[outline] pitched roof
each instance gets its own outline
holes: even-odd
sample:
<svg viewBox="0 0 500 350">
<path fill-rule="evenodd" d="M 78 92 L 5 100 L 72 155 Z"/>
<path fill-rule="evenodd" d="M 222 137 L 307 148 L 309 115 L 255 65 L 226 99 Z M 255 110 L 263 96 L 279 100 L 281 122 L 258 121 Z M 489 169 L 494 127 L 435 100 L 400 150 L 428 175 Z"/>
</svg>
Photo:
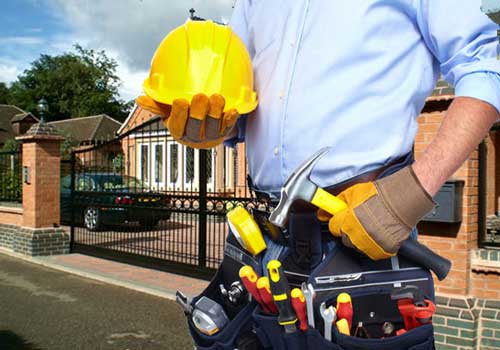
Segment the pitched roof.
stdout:
<svg viewBox="0 0 500 350">
<path fill-rule="evenodd" d="M 30 119 L 31 117 L 34 121 L 39 122 L 39 119 L 34 116 L 33 114 L 24 112 L 16 115 L 11 119 L 11 123 L 20 122 L 24 120 L 29 117 Z"/>
<path fill-rule="evenodd" d="M 103 139 L 108 139 L 114 137 L 121 125 L 121 123 L 105 114 L 100 115 L 57 121 L 47 123 L 56 127 L 65 136 L 69 136 L 81 143 L 86 142 L 91 142 Z"/>
<path fill-rule="evenodd" d="M 500 24 L 500 5 L 497 0 L 483 0 L 481 8 L 483 12 L 487 14 L 493 21 L 499 24 Z"/>
<path fill-rule="evenodd" d="M 22 113 L 26 113 L 26 112 L 17 107 L 12 105 L 8 105 L 0 104 L 0 144 L 3 144 L 6 140 L 10 138 L 14 138 L 14 134 L 11 121 L 13 117 L 17 115 Z"/>
<path fill-rule="evenodd" d="M 138 105 L 136 103 L 131 112 L 118 131 L 118 134 L 121 135 L 125 133 L 146 122 L 151 119 L 159 116 L 149 111 L 144 109 Z"/>
</svg>

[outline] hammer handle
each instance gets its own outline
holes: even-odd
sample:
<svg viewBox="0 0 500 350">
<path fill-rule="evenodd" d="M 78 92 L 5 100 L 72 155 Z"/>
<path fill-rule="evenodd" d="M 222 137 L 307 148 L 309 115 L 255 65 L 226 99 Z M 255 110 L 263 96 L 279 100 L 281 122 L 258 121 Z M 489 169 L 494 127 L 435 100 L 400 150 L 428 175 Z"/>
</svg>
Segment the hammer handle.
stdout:
<svg viewBox="0 0 500 350">
<path fill-rule="evenodd" d="M 399 250 L 399 254 L 412 261 L 421 265 L 422 266 L 431 270 L 436 274 L 437 278 L 441 281 L 446 278 L 451 267 L 451 262 L 447 259 L 437 254 L 427 247 L 423 245 L 417 241 L 410 238 L 403 242 Z"/>
<path fill-rule="evenodd" d="M 347 208 L 347 204 L 342 200 L 319 187 L 318 187 L 311 201 L 312 204 L 324 210 L 333 215 Z"/>
<path fill-rule="evenodd" d="M 412 239 L 409 239 L 403 242 L 399 250 L 400 255 L 420 265 L 431 270 L 435 273 L 439 280 L 443 280 L 447 275 L 451 267 L 451 262 L 447 259 L 437 254 L 427 247 Z M 345 203 L 337 197 L 318 187 L 318 188 L 311 202 L 311 203 L 333 215 L 348 207 Z"/>
</svg>

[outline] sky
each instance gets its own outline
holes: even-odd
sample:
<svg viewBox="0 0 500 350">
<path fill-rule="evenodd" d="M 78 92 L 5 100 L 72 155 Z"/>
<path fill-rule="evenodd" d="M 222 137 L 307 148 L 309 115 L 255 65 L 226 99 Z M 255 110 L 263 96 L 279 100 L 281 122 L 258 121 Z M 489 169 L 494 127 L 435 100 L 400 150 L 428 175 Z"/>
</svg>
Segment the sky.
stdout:
<svg viewBox="0 0 500 350">
<path fill-rule="evenodd" d="M 119 64 L 117 72 L 122 81 L 120 92 L 121 98 L 128 101 L 138 96 L 142 90 L 142 83 L 148 73 L 150 62 L 156 48 L 163 38 L 171 30 L 184 22 L 189 15 L 189 8 L 194 7 L 198 16 L 224 22 L 229 20 L 235 0 L 2 0 L 2 10 L 0 14 L 0 82 L 12 83 L 41 54 L 55 55 L 72 50 L 73 44 L 78 43 L 88 49 L 105 50 L 107 55 L 115 59 Z"/>
</svg>

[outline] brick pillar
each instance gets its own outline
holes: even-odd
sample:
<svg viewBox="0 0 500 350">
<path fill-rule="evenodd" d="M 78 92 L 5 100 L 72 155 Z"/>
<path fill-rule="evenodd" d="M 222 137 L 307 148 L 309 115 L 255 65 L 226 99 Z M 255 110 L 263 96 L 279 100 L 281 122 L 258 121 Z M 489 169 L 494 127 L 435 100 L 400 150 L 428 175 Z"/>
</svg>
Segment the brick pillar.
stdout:
<svg viewBox="0 0 500 350">
<path fill-rule="evenodd" d="M 69 234 L 59 227 L 60 219 L 60 146 L 63 138 L 54 127 L 41 122 L 32 126 L 25 135 L 17 138 L 22 144 L 23 169 L 28 169 L 28 179 L 23 178 L 23 216 L 22 225 L 14 236 L 12 247 L 14 251 L 29 255 L 47 255 L 69 253 Z"/>
</svg>

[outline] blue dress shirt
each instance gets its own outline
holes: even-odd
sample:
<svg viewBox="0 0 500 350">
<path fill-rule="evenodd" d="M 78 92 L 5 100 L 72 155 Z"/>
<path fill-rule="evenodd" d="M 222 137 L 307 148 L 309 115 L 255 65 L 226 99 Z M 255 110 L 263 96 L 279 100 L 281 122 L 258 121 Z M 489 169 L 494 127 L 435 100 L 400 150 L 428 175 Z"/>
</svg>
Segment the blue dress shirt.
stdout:
<svg viewBox="0 0 500 350">
<path fill-rule="evenodd" d="M 259 103 L 257 110 L 239 123 L 240 135 L 227 143 L 245 140 L 250 174 L 259 189 L 277 192 L 297 166 L 321 147 L 330 146 L 331 150 L 315 167 L 311 179 L 325 188 L 381 166 L 411 151 L 418 126 L 417 119 L 440 74 L 455 87 L 456 96 L 469 96 L 488 102 L 500 110 L 500 72 L 498 28 L 480 9 L 481 0 L 238 0 L 230 24 L 245 43 L 252 57 Z"/>
</svg>

